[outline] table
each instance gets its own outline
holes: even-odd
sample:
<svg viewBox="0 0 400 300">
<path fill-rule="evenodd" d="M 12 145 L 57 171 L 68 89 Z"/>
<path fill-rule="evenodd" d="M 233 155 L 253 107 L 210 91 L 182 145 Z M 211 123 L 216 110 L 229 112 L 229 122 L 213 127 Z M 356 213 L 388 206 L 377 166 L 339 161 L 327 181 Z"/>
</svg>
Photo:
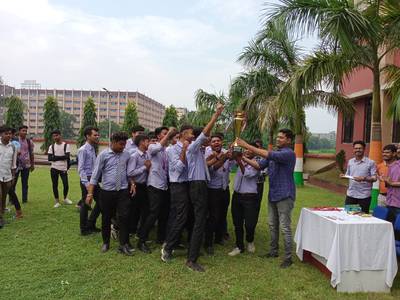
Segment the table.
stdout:
<svg viewBox="0 0 400 300">
<path fill-rule="evenodd" d="M 303 261 L 303 251 L 308 251 L 331 272 L 331 285 L 341 292 L 389 292 L 397 272 L 397 261 L 393 227 L 391 223 L 374 217 L 363 217 L 356 215 L 350 215 L 343 211 L 324 211 L 302 208 L 294 239 L 296 243 L 296 255 Z"/>
</svg>

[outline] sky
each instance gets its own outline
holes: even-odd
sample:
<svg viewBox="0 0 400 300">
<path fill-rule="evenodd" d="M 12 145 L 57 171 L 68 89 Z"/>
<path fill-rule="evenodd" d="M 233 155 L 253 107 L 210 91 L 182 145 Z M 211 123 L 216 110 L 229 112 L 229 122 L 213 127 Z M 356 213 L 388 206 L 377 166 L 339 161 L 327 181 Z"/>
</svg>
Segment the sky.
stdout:
<svg viewBox="0 0 400 300">
<path fill-rule="evenodd" d="M 18 87 L 26 79 L 35 79 L 45 88 L 85 89 L 98 90 L 103 87 L 111 90 L 138 91 L 164 104 L 194 109 L 194 95 L 196 90 L 200 88 L 212 93 L 227 92 L 231 80 L 244 69 L 237 62 L 237 58 L 250 39 L 257 33 L 262 23 L 263 10 L 280 0 L 157 0 L 138 1 L 132 0 L 0 0 L 0 74 L 6 83 Z M 307 109 L 307 125 L 312 132 L 327 132 L 336 129 L 336 117 L 321 109 Z M 316 41 L 305 39 L 299 42 L 306 49 L 311 49 Z"/>
</svg>

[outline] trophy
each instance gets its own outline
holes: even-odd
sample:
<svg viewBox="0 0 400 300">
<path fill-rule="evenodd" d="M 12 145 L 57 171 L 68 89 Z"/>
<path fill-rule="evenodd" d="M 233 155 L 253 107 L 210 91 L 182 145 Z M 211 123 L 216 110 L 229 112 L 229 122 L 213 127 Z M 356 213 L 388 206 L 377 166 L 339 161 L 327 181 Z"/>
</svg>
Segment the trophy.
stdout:
<svg viewBox="0 0 400 300">
<path fill-rule="evenodd" d="M 235 142 L 234 141 L 233 150 L 235 152 L 242 152 L 242 148 L 238 146 L 236 142 L 236 138 L 240 137 L 241 132 L 244 130 L 246 122 L 246 117 L 244 112 L 241 112 L 239 111 L 235 113 L 233 121 L 233 126 Z"/>
</svg>

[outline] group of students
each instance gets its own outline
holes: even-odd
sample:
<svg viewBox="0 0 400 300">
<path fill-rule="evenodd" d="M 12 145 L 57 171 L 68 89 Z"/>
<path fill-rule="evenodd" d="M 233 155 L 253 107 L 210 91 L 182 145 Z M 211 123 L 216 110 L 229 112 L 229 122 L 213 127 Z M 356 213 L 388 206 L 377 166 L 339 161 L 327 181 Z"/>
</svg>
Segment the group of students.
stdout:
<svg viewBox="0 0 400 300">
<path fill-rule="evenodd" d="M 273 258 L 278 256 L 279 227 L 284 234 L 285 248 L 285 258 L 281 266 L 286 268 L 292 264 L 291 254 L 292 242 L 290 225 L 295 196 L 293 173 L 295 162 L 295 155 L 290 146 L 293 140 L 293 133 L 285 128 L 278 133 L 277 151 L 268 151 L 255 144 L 249 144 L 240 139 L 236 139 L 236 143 L 245 151 L 235 151 L 223 148 L 223 134 L 211 134 L 213 128 L 224 107 L 219 105 L 209 122 L 204 128 L 198 129 L 185 125 L 178 131 L 173 128 L 160 127 L 146 136 L 142 127 L 133 128 L 131 139 L 125 132 L 112 133 L 110 147 L 96 156 L 96 147 L 99 136 L 97 128 L 90 127 L 85 130 L 86 143 L 78 150 L 78 171 L 80 176 L 82 195 L 80 214 L 80 228 L 83 235 L 99 231 L 94 224 L 101 213 L 101 230 L 103 242 L 100 252 L 107 252 L 110 248 L 112 229 L 117 229 L 119 243 L 118 252 L 129 256 L 133 254 L 134 248 L 129 240 L 132 235 L 138 237 L 136 248 L 145 253 L 152 253 L 147 241 L 152 228 L 157 224 L 156 241 L 161 244 L 161 260 L 168 263 L 172 258 L 173 250 L 180 247 L 183 231 L 187 231 L 188 241 L 186 266 L 193 270 L 202 272 L 204 269 L 198 262 L 202 246 L 209 256 L 214 254 L 214 243 L 223 243 L 227 233 L 227 213 L 230 201 L 229 174 L 233 167 L 237 166 L 231 205 L 233 223 L 235 228 L 236 246 L 228 255 L 234 256 L 246 251 L 255 252 L 254 236 L 259 214 L 261 197 L 259 193 L 261 170 L 267 169 L 270 177 L 269 206 L 269 220 L 272 236 L 270 252 L 264 256 Z M 247 249 L 244 243 L 245 238 L 247 243 Z"/>
<path fill-rule="evenodd" d="M 135 252 L 129 237 L 137 237 L 137 249 L 145 253 L 152 253 L 148 243 L 150 231 L 157 225 L 156 240 L 161 246 L 161 261 L 168 262 L 173 258 L 173 250 L 182 247 L 183 232 L 187 230 L 187 267 L 196 271 L 205 271 L 198 261 L 202 246 L 208 255 L 214 255 L 214 243 L 223 244 L 228 237 L 227 220 L 228 208 L 230 204 L 235 235 L 236 245 L 228 254 L 233 257 L 246 251 L 255 253 L 254 237 L 259 214 L 266 171 L 269 178 L 268 206 L 271 235 L 270 251 L 263 256 L 270 258 L 278 257 L 279 229 L 284 235 L 285 255 L 281 267 L 286 268 L 292 264 L 292 248 L 291 215 L 295 199 L 295 188 L 293 174 L 296 158 L 291 146 L 294 137 L 290 129 L 279 130 L 276 142 L 277 150 L 271 151 L 262 148 L 259 142 L 250 144 L 237 137 L 234 144 L 242 149 L 223 148 L 224 134 L 210 133 L 223 110 L 223 105 L 219 105 L 206 126 L 200 129 L 185 124 L 178 132 L 175 128 L 160 127 L 147 136 L 140 125 L 133 129 L 131 138 L 124 132 L 115 132 L 110 138 L 110 147 L 97 155 L 99 128 L 89 127 L 84 129 L 85 143 L 78 151 L 77 161 L 81 192 L 81 200 L 78 204 L 80 215 L 80 231 L 82 236 L 101 231 L 103 241 L 101 252 L 109 251 L 112 233 L 116 233 L 119 243 L 118 252 L 130 256 Z M 71 164 L 69 145 L 63 141 L 59 129 L 52 132 L 53 143 L 48 150 L 48 159 L 51 163 L 50 171 L 56 208 L 63 204 L 73 204 L 68 198 L 68 170 Z M 14 187 L 17 155 L 10 141 L 12 134 L 7 128 L 1 128 L 0 155 L 1 170 L 0 179 L 0 225 L 2 225 L 6 194 Z M 29 160 L 25 157 L 25 165 L 19 170 L 23 179 L 23 201 L 27 199 L 26 173 L 33 168 L 33 142 L 28 149 Z M 229 187 L 230 173 L 233 168 L 237 168 L 233 186 L 232 201 Z M 58 177 L 63 183 L 63 198 L 58 195 Z M 21 147 L 25 152 L 24 135 L 20 133 Z M 101 229 L 96 227 L 96 222 L 101 214 Z"/>
<path fill-rule="evenodd" d="M 10 204 L 12 204 L 15 208 L 16 214 L 16 218 L 19 219 L 23 217 L 21 205 L 15 190 L 18 179 L 21 178 L 22 196 L 22 203 L 28 203 L 28 182 L 30 173 L 34 170 L 34 143 L 27 136 L 28 130 L 28 126 L 20 126 L 17 131 L 16 129 L 1 125 L 0 130 L 1 139 L 0 144 L 0 229 L 5 225 L 4 214 L 7 208 L 6 205 L 6 198 L 9 197 Z"/>
</svg>

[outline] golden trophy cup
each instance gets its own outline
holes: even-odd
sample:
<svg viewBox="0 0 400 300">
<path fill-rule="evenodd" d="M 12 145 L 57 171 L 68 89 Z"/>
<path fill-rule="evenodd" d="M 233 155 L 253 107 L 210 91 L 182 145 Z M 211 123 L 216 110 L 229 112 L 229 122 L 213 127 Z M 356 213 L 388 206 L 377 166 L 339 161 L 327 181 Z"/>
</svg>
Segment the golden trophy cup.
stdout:
<svg viewBox="0 0 400 300">
<path fill-rule="evenodd" d="M 233 121 L 233 126 L 235 142 L 234 141 L 233 150 L 235 152 L 242 152 L 242 148 L 238 146 L 236 142 L 236 138 L 240 137 L 241 132 L 244 130 L 246 119 L 245 113 L 239 111 L 235 113 Z"/>
</svg>

